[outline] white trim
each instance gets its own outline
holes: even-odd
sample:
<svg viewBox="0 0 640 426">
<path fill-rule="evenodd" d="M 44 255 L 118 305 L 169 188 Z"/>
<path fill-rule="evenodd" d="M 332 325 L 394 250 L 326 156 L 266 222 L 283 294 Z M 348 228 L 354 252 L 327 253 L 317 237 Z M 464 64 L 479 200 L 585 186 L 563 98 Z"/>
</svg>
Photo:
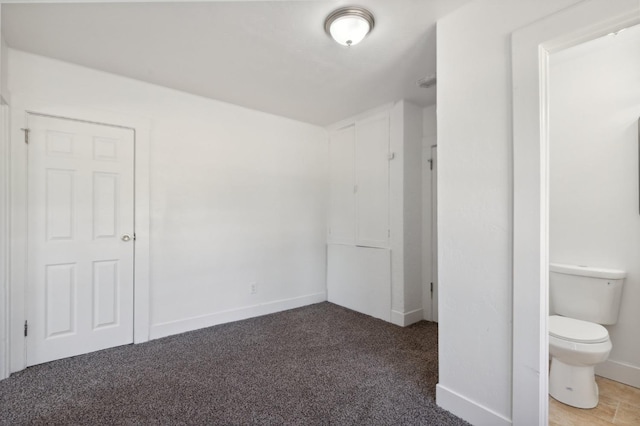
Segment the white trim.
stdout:
<svg viewBox="0 0 640 426">
<path fill-rule="evenodd" d="M 548 105 L 548 55 L 619 29 L 640 22 L 640 3 L 636 0 L 587 0 L 556 13 L 514 33 L 512 38 L 514 158 L 514 234 L 513 285 L 513 351 L 512 416 L 514 424 L 533 424 L 546 425 L 548 417 L 548 333 L 547 325 L 548 307 Z"/>
<path fill-rule="evenodd" d="M 424 319 L 424 312 L 422 308 L 403 313 L 395 310 L 391 310 L 391 323 L 403 327 L 405 327 L 418 322 Z"/>
<path fill-rule="evenodd" d="M 603 363 L 596 366 L 595 373 L 598 375 L 633 387 L 640 388 L 640 367 L 622 362 L 609 359 Z"/>
<path fill-rule="evenodd" d="M 25 343 L 22 326 L 26 317 L 25 293 L 26 289 L 26 258 L 27 254 L 26 235 L 26 176 L 27 150 L 21 129 L 28 111 L 51 116 L 66 117 L 92 122 L 112 124 L 135 129 L 135 225 L 136 241 L 134 251 L 135 260 L 134 319 L 134 343 L 149 341 L 150 317 L 149 245 L 150 232 L 149 212 L 149 160 L 151 119 L 112 111 L 72 106 L 54 100 L 48 101 L 13 95 L 12 100 L 11 145 L 11 175 L 10 224 L 13 235 L 11 240 L 10 299 L 6 307 L 10 317 L 9 356 L 11 373 L 26 368 Z"/>
<path fill-rule="evenodd" d="M 510 420 L 499 414 L 481 405 L 476 403 L 453 391 L 439 384 L 436 387 L 436 400 L 438 405 L 446 410 L 456 414 L 459 417 L 476 426 L 507 426 L 513 424 Z M 532 424 L 525 422 L 521 424 Z"/>
<path fill-rule="evenodd" d="M 150 336 L 151 340 L 217 325 L 246 319 L 265 315 L 327 301 L 326 292 L 312 294 L 293 298 L 279 300 L 241 308 L 223 311 L 215 313 L 184 319 L 156 324 L 152 326 Z"/>
</svg>

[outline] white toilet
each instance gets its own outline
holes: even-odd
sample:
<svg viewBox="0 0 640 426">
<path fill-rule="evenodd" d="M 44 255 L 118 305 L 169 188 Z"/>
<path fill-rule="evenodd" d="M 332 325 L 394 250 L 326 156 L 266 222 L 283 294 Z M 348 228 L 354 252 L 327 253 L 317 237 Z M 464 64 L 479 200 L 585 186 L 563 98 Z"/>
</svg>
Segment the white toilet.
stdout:
<svg viewBox="0 0 640 426">
<path fill-rule="evenodd" d="M 549 340 L 549 353 L 551 357 L 551 365 L 549 381 L 549 392 L 552 397 L 565 404 L 580 408 L 592 408 L 598 405 L 598 389 L 594 375 L 594 367 L 608 358 L 612 346 L 607 329 L 600 324 L 611 325 L 617 322 L 623 283 L 627 273 L 622 271 L 561 264 L 550 264 L 549 288 L 550 293 Z"/>
</svg>

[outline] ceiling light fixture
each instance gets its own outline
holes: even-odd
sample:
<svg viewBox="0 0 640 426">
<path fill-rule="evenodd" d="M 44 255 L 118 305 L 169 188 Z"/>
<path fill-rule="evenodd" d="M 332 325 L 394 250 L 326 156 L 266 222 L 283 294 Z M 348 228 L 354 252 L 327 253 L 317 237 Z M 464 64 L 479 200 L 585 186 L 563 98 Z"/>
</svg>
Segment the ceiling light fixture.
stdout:
<svg viewBox="0 0 640 426">
<path fill-rule="evenodd" d="M 373 15 L 367 10 L 359 7 L 350 6 L 338 9 L 332 12 L 325 20 L 325 31 L 337 42 L 348 47 L 357 44 L 362 41 L 373 28 L 375 23 Z"/>
</svg>

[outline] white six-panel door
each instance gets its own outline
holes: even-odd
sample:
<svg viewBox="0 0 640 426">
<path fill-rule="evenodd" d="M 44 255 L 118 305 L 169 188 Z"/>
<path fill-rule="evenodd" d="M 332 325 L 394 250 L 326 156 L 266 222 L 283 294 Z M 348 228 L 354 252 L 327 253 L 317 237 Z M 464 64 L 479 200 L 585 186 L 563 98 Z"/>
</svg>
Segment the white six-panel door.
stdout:
<svg viewBox="0 0 640 426">
<path fill-rule="evenodd" d="M 27 317 L 28 323 L 27 349 L 27 366 L 133 342 L 134 166 L 134 137 L 133 130 L 109 126 L 29 114 L 27 126 L 29 130 L 28 161 L 28 253 Z"/>
</svg>

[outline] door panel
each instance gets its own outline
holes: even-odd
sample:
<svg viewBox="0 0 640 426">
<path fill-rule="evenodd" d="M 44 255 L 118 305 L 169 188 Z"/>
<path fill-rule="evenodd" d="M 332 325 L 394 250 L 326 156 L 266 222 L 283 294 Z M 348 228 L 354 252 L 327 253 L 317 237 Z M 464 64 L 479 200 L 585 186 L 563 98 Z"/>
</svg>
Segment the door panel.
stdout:
<svg viewBox="0 0 640 426">
<path fill-rule="evenodd" d="M 102 261 L 93 261 L 93 290 L 94 298 L 93 302 L 94 310 L 94 319 L 93 328 L 95 329 L 118 324 L 119 311 L 118 294 L 118 260 L 106 260 Z"/>
<path fill-rule="evenodd" d="M 45 205 L 46 213 L 46 233 L 48 241 L 57 240 L 73 240 L 73 220 L 75 181 L 75 170 L 66 170 L 46 169 L 46 191 L 45 196 L 46 200 Z"/>
<path fill-rule="evenodd" d="M 132 130 L 57 118 L 28 115 L 30 134 L 28 150 L 28 191 L 29 195 L 27 317 L 29 328 L 27 339 L 27 366 L 133 342 L 133 259 L 134 241 L 123 241 L 120 236 L 134 233 L 133 211 L 134 201 L 133 159 L 134 141 Z"/>
<path fill-rule="evenodd" d="M 94 211 L 93 220 L 93 231 L 94 239 L 103 238 L 115 238 L 117 227 L 117 216 L 118 212 L 117 203 L 119 197 L 118 190 L 119 184 L 118 179 L 118 175 L 113 173 L 94 172 L 93 177 L 93 207 Z"/>
<path fill-rule="evenodd" d="M 329 243 L 355 244 L 355 210 L 354 187 L 354 156 L 355 130 L 353 125 L 332 133 L 330 141 L 330 184 Z"/>
<path fill-rule="evenodd" d="M 391 287 L 390 250 L 385 249 L 328 244 L 328 262 L 327 281 L 328 301 L 371 316 L 387 321 L 391 321 Z"/>
<path fill-rule="evenodd" d="M 75 333 L 75 328 L 76 304 L 75 277 L 76 273 L 75 264 L 61 264 L 57 265 L 46 265 L 45 288 L 45 308 L 46 312 L 45 335 L 48 338 L 61 335 Z"/>
<path fill-rule="evenodd" d="M 356 244 L 361 246 L 378 247 L 388 247 L 389 215 L 389 122 L 388 113 L 356 123 L 356 141 L 355 170 L 357 186 L 356 199 Z"/>
</svg>

